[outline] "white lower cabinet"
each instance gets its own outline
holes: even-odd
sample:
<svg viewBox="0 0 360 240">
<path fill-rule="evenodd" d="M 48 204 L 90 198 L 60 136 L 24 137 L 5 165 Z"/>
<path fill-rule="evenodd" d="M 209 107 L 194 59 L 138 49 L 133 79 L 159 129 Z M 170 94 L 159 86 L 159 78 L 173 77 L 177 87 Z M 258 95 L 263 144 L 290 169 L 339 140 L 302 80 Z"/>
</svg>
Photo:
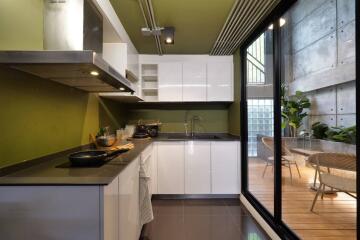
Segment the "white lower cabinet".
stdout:
<svg viewBox="0 0 360 240">
<path fill-rule="evenodd" d="M 212 192 L 214 194 L 240 194 L 239 177 L 239 170 L 240 168 L 238 158 L 238 142 L 228 141 L 230 142 L 213 141 L 215 142 L 211 142 L 211 172 L 212 180 L 211 178 Z"/>
<path fill-rule="evenodd" d="M 140 230 L 139 209 L 139 169 L 140 159 L 137 158 L 128 166 L 110 184 L 105 186 L 103 190 L 104 192 L 104 240 L 135 240 L 139 239 L 141 228 Z"/>
<path fill-rule="evenodd" d="M 185 194 L 210 194 L 211 192 L 210 162 L 210 142 L 202 141 L 189 141 L 185 143 Z"/>
<path fill-rule="evenodd" d="M 140 159 L 138 158 L 132 162 L 119 176 L 119 223 L 118 227 L 119 233 L 119 240 L 138 240 L 140 232 L 139 206 L 139 169 Z"/>
<path fill-rule="evenodd" d="M 157 180 L 158 194 L 184 194 L 184 142 L 176 142 L 171 141 L 167 142 L 157 142 Z"/>
<path fill-rule="evenodd" d="M 240 172 L 239 149 L 239 141 L 197 141 L 175 142 L 168 142 L 157 142 L 155 146 L 157 157 L 154 157 L 154 161 L 157 167 L 155 171 L 153 170 L 154 179 L 157 183 L 154 189 L 157 187 L 156 194 L 240 194 Z"/>
<path fill-rule="evenodd" d="M 103 203 L 104 208 L 104 240 L 119 240 L 119 213 L 120 215 L 119 206 L 119 177 L 116 177 L 110 184 L 104 187 L 103 188 L 104 200 L 103 198 L 104 204 Z"/>
<path fill-rule="evenodd" d="M 136 158 L 108 185 L 50 186 L 0 186 L 0 239 L 4 239 L 69 240 L 79 239 L 94 240 L 138 240 L 140 235 L 139 206 L 139 169 L 140 159 Z M 16 208 L 16 214 L 13 213 Z"/>
</svg>

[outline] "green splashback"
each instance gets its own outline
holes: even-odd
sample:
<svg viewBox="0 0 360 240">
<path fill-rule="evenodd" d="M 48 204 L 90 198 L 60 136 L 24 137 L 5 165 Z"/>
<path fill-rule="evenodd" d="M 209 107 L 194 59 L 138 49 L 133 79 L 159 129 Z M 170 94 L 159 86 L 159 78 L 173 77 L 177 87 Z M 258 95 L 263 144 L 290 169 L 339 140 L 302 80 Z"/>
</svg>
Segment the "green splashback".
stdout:
<svg viewBox="0 0 360 240">
<path fill-rule="evenodd" d="M 240 50 L 238 49 L 234 54 L 234 102 L 230 105 L 229 110 L 229 133 L 236 135 L 240 135 L 240 83 L 241 85 L 240 80 L 241 80 L 240 75 L 240 70 L 241 72 L 240 65 L 241 67 L 240 58 Z"/>
<path fill-rule="evenodd" d="M 226 106 L 224 107 L 216 107 L 212 108 L 206 107 L 201 108 L 187 107 L 183 107 L 183 109 L 133 109 L 129 110 L 129 114 L 128 118 L 130 123 L 136 123 L 138 119 L 149 120 L 160 120 L 162 123 L 161 132 L 184 132 L 185 128 L 184 124 L 187 117 L 188 126 L 190 130 L 190 121 L 193 116 L 199 116 L 201 121 L 196 121 L 195 128 L 195 132 L 228 132 L 228 111 Z"/>
<path fill-rule="evenodd" d="M 0 108 L 2 113 L 0 120 L 1 137 L 0 138 L 0 167 L 6 165 L 42 156 L 74 147 L 88 142 L 89 133 L 96 133 L 99 125 L 98 110 L 99 107 L 97 97 L 56 83 L 12 70 L 0 69 Z"/>
<path fill-rule="evenodd" d="M 102 102 L 97 95 L 87 93 L 27 74 L 12 70 L 0 68 L 0 112 L 0 167 L 35 158 L 78 146 L 89 142 L 89 133 L 97 133 L 100 124 L 109 124 L 114 115 L 118 121 L 123 123 L 122 116 L 111 101 Z M 0 0 L 0 50 L 41 50 L 43 46 L 42 12 L 43 0 Z M 99 120 L 99 111 L 102 116 Z"/>
</svg>

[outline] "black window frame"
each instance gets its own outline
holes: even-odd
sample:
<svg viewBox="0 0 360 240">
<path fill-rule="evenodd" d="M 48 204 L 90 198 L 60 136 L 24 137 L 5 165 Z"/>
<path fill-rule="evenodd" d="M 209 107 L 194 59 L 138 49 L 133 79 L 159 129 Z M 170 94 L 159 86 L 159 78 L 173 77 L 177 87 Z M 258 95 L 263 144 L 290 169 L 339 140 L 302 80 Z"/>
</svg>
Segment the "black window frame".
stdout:
<svg viewBox="0 0 360 240">
<path fill-rule="evenodd" d="M 282 219 L 282 195 L 281 180 L 282 176 L 281 165 L 281 103 L 280 98 L 281 76 L 281 45 L 279 20 L 282 15 L 286 13 L 297 0 L 281 0 L 277 7 L 262 22 L 250 35 L 240 47 L 241 90 L 240 109 L 241 139 L 241 193 L 260 215 L 279 236 L 283 239 L 300 239 L 286 224 Z M 274 82 L 273 86 L 274 98 L 274 140 L 275 144 L 274 155 L 275 162 L 274 167 L 274 214 L 272 214 L 264 207 L 248 189 L 248 156 L 247 148 L 248 140 L 247 97 L 246 89 L 247 83 L 246 58 L 247 48 L 267 29 L 270 24 L 273 24 L 273 54 Z M 356 127 L 357 133 L 360 131 L 360 95 L 357 91 L 360 87 L 360 83 L 358 76 L 360 73 L 360 56 L 360 41 L 360 0 L 355 0 L 355 7 L 356 17 L 355 22 L 356 54 L 356 101 L 358 104 L 356 106 Z M 360 192 L 360 134 L 356 135 L 356 139 L 357 171 L 356 176 L 357 180 L 357 192 Z M 357 214 L 357 239 L 360 239 L 359 225 L 360 221 L 360 214 Z M 360 201 L 357 197 L 357 209 L 360 209 Z"/>
</svg>

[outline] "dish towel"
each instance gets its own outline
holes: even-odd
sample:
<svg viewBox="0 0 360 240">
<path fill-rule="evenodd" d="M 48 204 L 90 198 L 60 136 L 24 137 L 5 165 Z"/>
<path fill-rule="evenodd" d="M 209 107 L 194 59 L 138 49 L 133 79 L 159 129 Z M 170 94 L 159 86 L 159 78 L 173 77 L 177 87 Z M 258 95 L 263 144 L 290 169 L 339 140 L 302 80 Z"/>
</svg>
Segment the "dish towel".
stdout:
<svg viewBox="0 0 360 240">
<path fill-rule="evenodd" d="M 145 167 L 141 164 L 140 169 L 140 174 L 139 185 L 140 194 L 139 192 L 140 200 L 139 202 L 140 206 L 140 220 L 141 226 L 152 221 L 154 219 L 153 214 L 151 199 L 150 188 L 150 174 Z"/>
</svg>

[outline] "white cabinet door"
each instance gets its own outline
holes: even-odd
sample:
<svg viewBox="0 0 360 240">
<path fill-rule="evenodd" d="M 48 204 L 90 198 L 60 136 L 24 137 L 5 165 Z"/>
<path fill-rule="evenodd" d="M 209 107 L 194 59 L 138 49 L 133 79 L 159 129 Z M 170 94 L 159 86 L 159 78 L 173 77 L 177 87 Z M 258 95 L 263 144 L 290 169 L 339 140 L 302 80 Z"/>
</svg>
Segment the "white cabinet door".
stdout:
<svg viewBox="0 0 360 240">
<path fill-rule="evenodd" d="M 158 167 L 158 194 L 184 194 L 184 142 L 158 142 L 157 145 L 158 150 L 157 154 L 158 159 L 157 163 Z"/>
<path fill-rule="evenodd" d="M 182 101 L 182 63 L 160 63 L 158 66 L 158 95 L 159 101 L 163 101 L 170 102 L 175 101 L 179 102 Z"/>
<path fill-rule="evenodd" d="M 183 101 L 206 101 L 206 63 L 188 62 L 184 63 L 183 64 Z"/>
<path fill-rule="evenodd" d="M 103 55 L 104 60 L 108 63 L 119 72 L 122 76 L 126 77 L 127 61 L 127 44 L 125 43 L 104 43 L 103 46 Z"/>
<path fill-rule="evenodd" d="M 140 228 L 139 213 L 139 168 L 140 160 L 141 159 L 137 158 L 119 174 L 119 240 L 135 240 L 139 239 Z"/>
<path fill-rule="evenodd" d="M 238 172 L 239 174 L 238 157 L 238 145 L 236 141 L 223 142 L 219 141 L 211 142 L 211 151 L 212 185 L 212 194 L 239 194 L 240 192 L 239 181 Z"/>
<path fill-rule="evenodd" d="M 185 194 L 211 194 L 210 165 L 210 142 L 202 141 L 189 141 L 185 143 Z"/>
<path fill-rule="evenodd" d="M 104 198 L 103 196 L 104 202 L 104 240 L 119 240 L 119 200 L 118 195 L 119 197 L 119 178 L 117 177 L 108 185 L 104 186 L 104 191 L 103 189 Z"/>
<path fill-rule="evenodd" d="M 229 62 L 208 62 L 207 65 L 207 101 L 233 101 L 234 96 L 233 89 L 233 63 Z"/>
</svg>

